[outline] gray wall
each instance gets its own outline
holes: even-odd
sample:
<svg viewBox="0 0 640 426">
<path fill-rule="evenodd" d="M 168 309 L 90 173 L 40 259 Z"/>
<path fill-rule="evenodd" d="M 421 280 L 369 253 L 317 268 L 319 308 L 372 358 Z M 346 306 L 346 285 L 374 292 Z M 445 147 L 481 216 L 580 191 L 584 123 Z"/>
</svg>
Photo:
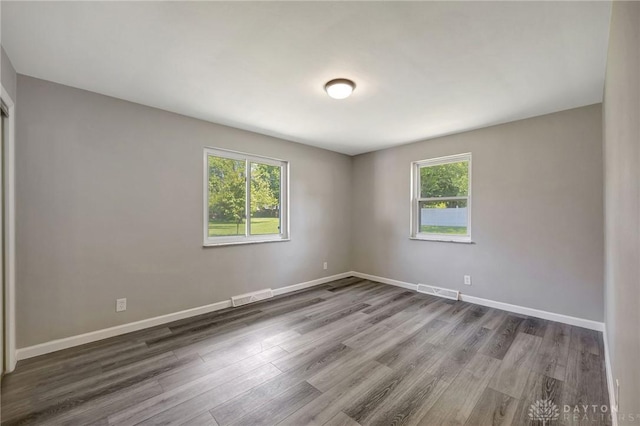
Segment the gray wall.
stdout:
<svg viewBox="0 0 640 426">
<path fill-rule="evenodd" d="M 17 77 L 16 72 L 12 64 L 3 47 L 0 45 L 0 77 L 2 85 L 7 91 L 12 100 L 17 104 L 16 93 L 17 95 Z"/>
<path fill-rule="evenodd" d="M 351 270 L 412 282 L 426 283 L 462 290 L 465 294 L 601 321 L 603 317 L 603 199 L 601 106 L 596 105 L 352 157 L 222 126 L 19 75 L 20 109 L 18 116 L 17 178 L 18 348 L 224 300 L 235 294 L 268 287 L 275 288 Z M 282 158 L 291 161 L 291 242 L 219 248 L 201 248 L 202 146 L 215 146 Z M 409 165 L 411 161 L 470 151 L 473 157 L 473 245 L 417 241 L 409 241 Z M 116 314 L 113 305 L 118 297 L 128 297 L 128 312 Z M 462 285 L 463 274 L 473 275 L 472 287 Z M 329 261 L 329 271 L 322 271 L 322 261 Z"/>
<path fill-rule="evenodd" d="M 620 382 L 620 394 L 619 407 L 620 413 L 633 414 L 640 413 L 640 369 L 637 364 L 640 350 L 640 137 L 640 2 L 616 2 L 613 5 L 604 101 L 605 192 L 605 252 L 605 320 L 613 374 Z"/>
<path fill-rule="evenodd" d="M 354 160 L 353 253 L 353 270 L 412 283 L 423 283 L 460 290 L 465 294 L 598 321 L 603 321 L 603 195 L 601 105 L 594 105 L 357 156 Z M 472 152 L 472 237 L 475 245 L 409 240 L 410 162 L 465 152 Z M 464 286 L 464 274 L 472 275 L 472 286 Z"/>
<path fill-rule="evenodd" d="M 19 75 L 20 107 L 17 125 L 17 322 L 18 348 L 224 300 L 236 294 L 269 287 L 276 288 L 350 270 L 350 246 L 351 160 L 348 156 L 210 123 L 25 76 Z M 202 248 L 202 150 L 204 146 L 221 147 L 290 160 L 291 241 L 219 248 Z M 128 311 L 115 314 L 115 298 L 128 297 Z M 321 267 L 324 260 L 330 264 L 327 272 Z"/>
</svg>

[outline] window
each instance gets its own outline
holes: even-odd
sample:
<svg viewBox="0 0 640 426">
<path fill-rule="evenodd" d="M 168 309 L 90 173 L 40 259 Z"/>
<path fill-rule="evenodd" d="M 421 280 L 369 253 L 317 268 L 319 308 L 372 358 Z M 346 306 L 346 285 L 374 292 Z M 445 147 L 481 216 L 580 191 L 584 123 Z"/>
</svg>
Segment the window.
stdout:
<svg viewBox="0 0 640 426">
<path fill-rule="evenodd" d="M 411 238 L 426 240 L 461 242 L 471 242 L 471 222 L 470 218 L 471 204 L 471 154 L 468 153 L 420 161 L 412 163 L 412 203 L 411 226 Z"/>
<path fill-rule="evenodd" d="M 204 153 L 204 246 L 288 240 L 288 163 L 284 161 L 218 149 L 205 148 Z"/>
</svg>

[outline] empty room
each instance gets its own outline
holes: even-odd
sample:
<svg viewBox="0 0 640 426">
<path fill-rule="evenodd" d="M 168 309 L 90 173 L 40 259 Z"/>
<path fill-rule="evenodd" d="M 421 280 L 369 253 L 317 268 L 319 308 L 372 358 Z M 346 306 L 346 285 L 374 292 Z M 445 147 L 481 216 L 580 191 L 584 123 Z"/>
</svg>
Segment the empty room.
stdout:
<svg viewBox="0 0 640 426">
<path fill-rule="evenodd" d="M 291 425 L 359 426 L 382 425 L 640 425 L 640 2 L 610 1 L 0 1 L 1 148 L 0 153 L 0 331 L 0 424 L 5 425 Z"/>
</svg>

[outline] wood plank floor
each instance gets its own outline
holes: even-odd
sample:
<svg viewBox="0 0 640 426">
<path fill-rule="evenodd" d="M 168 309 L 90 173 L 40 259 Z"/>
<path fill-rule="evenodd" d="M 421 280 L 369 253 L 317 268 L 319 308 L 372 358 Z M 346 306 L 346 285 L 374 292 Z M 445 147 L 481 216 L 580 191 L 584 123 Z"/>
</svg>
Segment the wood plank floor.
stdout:
<svg viewBox="0 0 640 426">
<path fill-rule="evenodd" d="M 461 302 L 437 298 L 353 277 L 239 308 L 229 309 L 19 362 L 15 372 L 4 377 L 2 391 L 2 424 L 85 425 L 317 425 L 518 425 L 543 424 L 529 419 L 529 405 L 545 398 L 558 405 L 561 417 L 549 424 L 611 424 L 606 415 L 565 415 L 563 405 L 608 405 L 602 337 L 601 333 Z"/>
</svg>

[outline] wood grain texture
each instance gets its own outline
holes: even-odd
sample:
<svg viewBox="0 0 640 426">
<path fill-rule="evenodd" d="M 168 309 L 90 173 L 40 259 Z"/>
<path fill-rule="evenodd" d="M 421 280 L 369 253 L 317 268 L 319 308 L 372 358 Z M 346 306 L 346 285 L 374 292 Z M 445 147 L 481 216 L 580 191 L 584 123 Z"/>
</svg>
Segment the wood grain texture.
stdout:
<svg viewBox="0 0 640 426">
<path fill-rule="evenodd" d="M 192 418 L 181 424 L 181 426 L 218 426 L 211 414 L 207 412 Z"/>
<path fill-rule="evenodd" d="M 542 422 L 537 419 L 532 419 L 529 410 L 531 405 L 539 401 L 549 400 L 558 407 L 559 415 L 558 419 L 553 421 L 559 424 L 565 424 L 564 418 L 563 382 L 547 376 L 532 371 L 529 376 L 523 395 L 518 405 L 514 418 L 513 424 L 534 424 L 544 426 Z"/>
<path fill-rule="evenodd" d="M 414 380 L 420 380 L 425 368 L 424 368 L 435 355 L 435 350 L 428 350 L 415 353 L 415 357 L 404 362 L 383 380 L 377 384 L 375 388 L 369 390 L 358 398 L 343 410 L 347 415 L 362 424 L 369 424 L 369 418 L 378 406 L 382 405 L 389 398 L 395 399 L 397 394 L 402 393 L 402 387 L 412 386 Z"/>
<path fill-rule="evenodd" d="M 423 373 L 417 378 L 410 385 L 401 385 L 394 396 L 387 399 L 384 403 L 380 405 L 371 413 L 368 424 L 380 426 L 387 425 L 417 425 L 420 421 L 432 407 L 441 396 L 447 388 L 449 384 L 427 373 Z"/>
<path fill-rule="evenodd" d="M 223 426 L 232 425 L 324 425 L 335 426 L 467 424 L 529 424 L 528 407 L 538 399 L 549 399 L 558 404 L 608 404 L 601 333 L 465 303 L 442 299 L 352 277 L 237 308 L 231 308 L 19 362 L 16 371 L 2 380 L 2 424 L 65 425 L 155 425 L 162 424 Z M 558 424 L 586 424 L 582 419 L 566 422 L 559 418 Z"/>
<path fill-rule="evenodd" d="M 489 336 L 490 330 L 483 328 L 477 328 L 475 333 L 469 336 L 466 341 L 455 347 L 451 347 L 448 351 L 441 351 L 441 356 L 428 367 L 427 371 L 439 379 L 448 383 L 451 383 L 462 369 L 469 363 Z"/>
<path fill-rule="evenodd" d="M 270 364 L 266 364 L 233 379 L 215 379 L 211 376 L 205 376 L 187 384 L 163 393 L 109 417 L 109 424 L 126 426 L 126 425 L 171 423 L 190 415 L 197 413 L 202 413 L 281 373 L 277 368 Z"/>
<path fill-rule="evenodd" d="M 511 424 L 518 407 L 518 400 L 502 393 L 489 388 L 486 388 L 482 396 L 474 408 L 471 414 L 465 424 L 469 426 L 483 425 L 492 426 L 507 425 Z"/>
<path fill-rule="evenodd" d="M 338 412 L 342 411 L 346 405 L 367 390 L 373 388 L 379 382 L 389 375 L 392 371 L 387 367 L 374 361 L 370 361 L 354 371 L 343 380 L 297 411 L 279 424 L 295 426 L 304 425 L 321 425 L 332 419 Z"/>
<path fill-rule="evenodd" d="M 358 423 L 342 412 L 340 412 L 327 422 L 323 426 L 360 426 Z"/>
<path fill-rule="evenodd" d="M 490 384 L 491 388 L 518 399 L 522 396 L 536 354 L 541 342 L 541 338 L 536 336 L 523 333 L 519 333 L 504 358 Z"/>
<path fill-rule="evenodd" d="M 593 353 L 597 348 L 597 337 L 594 336 L 596 349 L 591 342 L 584 346 L 579 346 L 575 349 L 570 348 L 565 379 L 562 391 L 562 402 L 575 410 L 575 415 L 566 420 L 567 424 L 596 424 L 607 425 L 611 424 L 611 419 L 607 416 L 600 412 L 582 408 L 584 406 L 590 406 L 599 404 L 608 405 L 609 401 L 607 389 L 606 375 L 602 367 L 603 359 L 599 356 Z M 584 334 L 581 330 L 577 333 L 587 335 L 589 330 L 584 330 Z"/>
<path fill-rule="evenodd" d="M 519 327 L 519 331 L 523 333 L 530 334 L 540 337 L 544 336 L 547 327 L 549 323 L 549 321 L 537 318 L 529 317 L 524 320 Z"/>
<path fill-rule="evenodd" d="M 555 323 L 549 323 L 544 335 L 532 369 L 541 374 L 563 381 L 565 377 L 570 345 L 571 326 L 565 324 Z"/>
<path fill-rule="evenodd" d="M 599 340 L 601 340 L 601 334 L 593 330 L 590 330 L 578 327 L 572 327 L 571 332 L 571 343 L 570 345 L 573 350 L 588 352 L 595 355 L 604 356 L 600 351 L 601 344 L 600 346 Z"/>
<path fill-rule="evenodd" d="M 443 298 L 433 303 L 423 307 L 414 312 L 413 315 L 400 324 L 395 326 L 398 331 L 410 334 L 430 323 L 449 309 L 450 309 L 450 305 L 445 302 Z"/>
<path fill-rule="evenodd" d="M 421 328 L 396 345 L 383 352 L 377 359 L 381 363 L 393 368 L 397 366 L 402 365 L 405 361 L 419 352 L 432 351 L 436 349 L 435 345 L 428 343 L 429 337 L 443 327 L 447 323 L 435 320 Z"/>
<path fill-rule="evenodd" d="M 500 361 L 490 357 L 477 353 L 467 367 L 464 367 L 433 406 L 420 421 L 420 425 L 464 425 L 486 388 L 489 382 L 499 367 Z"/>
<path fill-rule="evenodd" d="M 262 426 L 275 425 L 314 399 L 322 393 L 306 382 L 302 382 L 299 384 L 259 407 L 247 415 L 232 423 L 235 426 Z"/>
<path fill-rule="evenodd" d="M 501 360 L 505 356 L 517 334 L 520 326 L 524 319 L 518 316 L 508 314 L 495 331 L 492 337 L 481 351 L 484 354 Z"/>
</svg>

